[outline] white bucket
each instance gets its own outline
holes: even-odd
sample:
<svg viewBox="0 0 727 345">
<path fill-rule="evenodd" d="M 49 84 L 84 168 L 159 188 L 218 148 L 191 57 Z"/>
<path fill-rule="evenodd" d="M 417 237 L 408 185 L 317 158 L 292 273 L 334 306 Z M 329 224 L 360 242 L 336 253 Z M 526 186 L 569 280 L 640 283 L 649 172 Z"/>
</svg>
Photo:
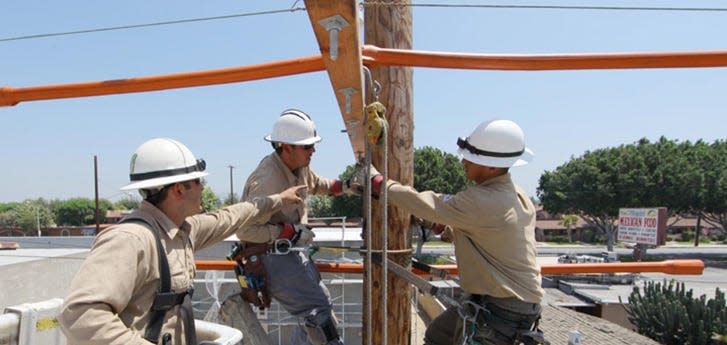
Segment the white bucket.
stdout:
<svg viewBox="0 0 727 345">
<path fill-rule="evenodd" d="M 236 345 L 241 342 L 243 335 L 240 330 L 230 327 L 200 320 L 195 320 L 197 339 L 198 342 L 207 341 L 212 341 L 222 345 Z"/>
</svg>

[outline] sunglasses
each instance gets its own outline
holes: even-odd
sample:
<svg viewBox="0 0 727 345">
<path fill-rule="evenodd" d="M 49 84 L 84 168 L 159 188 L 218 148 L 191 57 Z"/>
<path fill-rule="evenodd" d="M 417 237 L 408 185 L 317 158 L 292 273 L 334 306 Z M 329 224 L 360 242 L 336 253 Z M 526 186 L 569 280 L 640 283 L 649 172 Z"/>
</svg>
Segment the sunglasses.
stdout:
<svg viewBox="0 0 727 345">
<path fill-rule="evenodd" d="M 315 144 L 310 144 L 306 145 L 295 145 L 298 147 L 302 148 L 304 150 L 309 150 L 314 148 Z"/>
</svg>

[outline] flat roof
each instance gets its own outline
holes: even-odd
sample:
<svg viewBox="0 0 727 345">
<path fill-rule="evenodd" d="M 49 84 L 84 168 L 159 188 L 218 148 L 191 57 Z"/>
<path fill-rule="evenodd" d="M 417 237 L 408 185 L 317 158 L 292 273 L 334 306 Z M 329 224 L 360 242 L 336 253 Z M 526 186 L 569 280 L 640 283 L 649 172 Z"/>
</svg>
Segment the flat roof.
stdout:
<svg viewBox="0 0 727 345">
<path fill-rule="evenodd" d="M 33 261 L 59 257 L 63 257 L 79 253 L 89 252 L 88 248 L 54 248 L 49 249 L 33 248 L 29 248 L 25 249 L 21 248 L 16 250 L 6 250 L 0 251 L 0 267 L 4 266 Z"/>
</svg>

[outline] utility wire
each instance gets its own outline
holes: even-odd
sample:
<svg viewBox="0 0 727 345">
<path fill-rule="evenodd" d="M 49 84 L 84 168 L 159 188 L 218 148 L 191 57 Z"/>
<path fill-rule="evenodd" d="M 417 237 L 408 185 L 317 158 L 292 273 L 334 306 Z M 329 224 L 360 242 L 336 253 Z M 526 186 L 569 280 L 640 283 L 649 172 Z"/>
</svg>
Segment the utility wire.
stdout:
<svg viewBox="0 0 727 345">
<path fill-rule="evenodd" d="M 604 10 L 611 11 L 615 10 L 626 11 L 668 11 L 691 12 L 727 12 L 727 8 L 687 7 L 641 7 L 619 6 L 578 6 L 556 5 L 519 5 L 497 4 L 460 4 L 426 3 L 415 4 L 411 3 L 394 3 L 378 1 L 365 1 L 360 4 L 365 7 L 373 7 L 377 6 L 388 7 L 419 7 L 442 8 L 473 8 L 506 9 L 543 9 L 566 10 Z M 34 39 L 109 31 L 123 30 L 158 26 L 227 19 L 252 16 L 275 14 L 288 12 L 305 11 L 306 7 L 295 7 L 299 0 L 296 0 L 289 9 L 244 13 L 220 16 L 196 18 L 140 24 L 62 32 L 0 38 L 0 42 Z"/>
<path fill-rule="evenodd" d="M 74 31 L 51 33 L 21 36 L 4 38 L 0 38 L 0 42 L 23 40 L 62 36 L 82 34 L 109 31 L 132 29 L 148 27 L 168 25 L 188 23 L 217 20 L 264 15 L 275 14 L 287 12 L 292 12 L 304 10 L 306 9 L 303 7 L 292 7 L 288 9 L 234 14 L 221 16 L 207 17 L 186 19 L 140 24 L 90 29 Z"/>
<path fill-rule="evenodd" d="M 366 7 L 380 6 L 387 7 L 423 7 L 446 8 L 483 8 L 506 9 L 548 9 L 571 10 L 613 10 L 636 11 L 671 11 L 694 12 L 727 12 L 727 8 L 712 8 L 690 7 L 642 7 L 620 6 L 579 6 L 557 5 L 519 5 L 497 4 L 455 4 L 423 3 L 418 4 L 408 3 L 400 3 L 376 1 L 365 1 L 361 4 Z"/>
</svg>

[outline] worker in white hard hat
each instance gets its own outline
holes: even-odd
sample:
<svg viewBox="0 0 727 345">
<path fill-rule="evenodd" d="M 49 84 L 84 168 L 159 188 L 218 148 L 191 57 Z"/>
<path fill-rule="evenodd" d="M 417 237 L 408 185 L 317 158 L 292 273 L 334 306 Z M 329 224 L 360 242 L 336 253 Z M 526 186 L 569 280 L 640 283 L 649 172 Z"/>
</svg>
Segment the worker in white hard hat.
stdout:
<svg viewBox="0 0 727 345">
<path fill-rule="evenodd" d="M 97 235 L 90 251 L 73 280 L 58 319 L 69 344 L 79 345 L 104 344 L 182 344 L 197 345 L 191 302 L 192 284 L 195 274 L 193 251 L 201 250 L 225 239 L 242 226 L 267 222 L 271 214 L 278 211 L 285 205 L 303 203 L 298 194 L 305 186 L 292 187 L 269 196 L 262 196 L 209 213 L 201 214 L 201 195 L 204 188 L 201 178 L 207 175 L 204 160 L 198 160 L 186 146 L 172 139 L 158 138 L 143 143 L 132 155 L 130 169 L 130 183 L 121 190 L 138 190 L 144 199 L 139 208 L 116 224 L 102 231 Z"/>
<path fill-rule="evenodd" d="M 450 307 L 430 324 L 425 334 L 425 344 L 450 344 L 471 343 L 503 345 L 520 344 L 536 344 L 545 341 L 537 327 L 541 309 L 540 304 L 544 295 L 539 267 L 536 262 L 535 231 L 535 208 L 526 193 L 512 181 L 509 168 L 527 164 L 533 157 L 532 151 L 526 147 L 522 129 L 512 120 L 494 120 L 481 123 L 468 136 L 457 139 L 458 151 L 468 179 L 476 184 L 454 195 L 444 195 L 429 191 L 420 192 L 391 180 L 384 182 L 382 176 L 371 166 L 372 191 L 377 194 L 385 184 L 389 203 L 418 217 L 451 227 L 463 297 L 461 306 Z M 365 180 L 365 167 L 358 165 L 352 183 L 353 190 L 363 190 L 359 183 Z"/>
<path fill-rule="evenodd" d="M 262 257 L 261 261 L 247 260 L 248 264 L 261 263 L 262 267 L 250 267 L 261 275 L 269 294 L 289 313 L 298 319 L 305 334 L 312 344 L 342 344 L 337 330 L 337 323 L 333 314 L 328 290 L 322 282 L 315 264 L 305 252 L 295 251 L 282 254 L 275 244 L 290 240 L 292 246 L 303 247 L 311 243 L 314 235 L 307 225 L 308 217 L 304 204 L 286 205 L 274 213 L 267 224 L 245 226 L 237 233 L 247 257 Z M 242 200 L 251 200 L 262 195 L 274 193 L 296 185 L 308 186 L 304 199 L 308 194 L 329 195 L 340 195 L 349 190 L 347 183 L 318 176 L 309 167 L 316 143 L 322 141 L 317 133 L 315 124 L 307 114 L 300 110 L 289 109 L 282 112 L 273 125 L 272 133 L 264 138 L 271 142 L 274 152 L 264 157 L 245 183 Z M 269 306 L 270 300 L 247 299 L 247 301 L 263 308 Z"/>
</svg>

